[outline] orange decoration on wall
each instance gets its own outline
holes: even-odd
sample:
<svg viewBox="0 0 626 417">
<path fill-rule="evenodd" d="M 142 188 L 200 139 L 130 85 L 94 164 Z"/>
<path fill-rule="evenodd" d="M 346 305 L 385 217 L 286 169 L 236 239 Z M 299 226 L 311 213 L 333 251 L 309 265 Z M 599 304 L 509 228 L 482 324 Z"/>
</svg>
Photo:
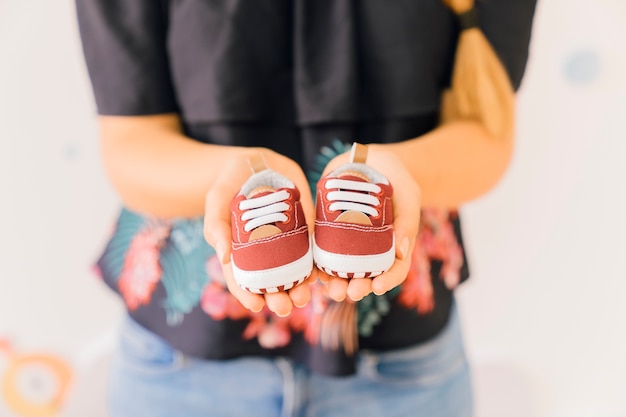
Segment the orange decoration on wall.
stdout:
<svg viewBox="0 0 626 417">
<path fill-rule="evenodd" d="M 15 352 L 8 341 L 0 339 L 0 353 L 8 354 L 9 362 L 8 368 L 2 377 L 2 384 L 0 388 L 0 392 L 8 407 L 20 417 L 53 417 L 58 414 L 64 399 L 72 377 L 72 370 L 66 362 L 59 358 L 45 353 L 33 354 L 20 354 Z"/>
</svg>

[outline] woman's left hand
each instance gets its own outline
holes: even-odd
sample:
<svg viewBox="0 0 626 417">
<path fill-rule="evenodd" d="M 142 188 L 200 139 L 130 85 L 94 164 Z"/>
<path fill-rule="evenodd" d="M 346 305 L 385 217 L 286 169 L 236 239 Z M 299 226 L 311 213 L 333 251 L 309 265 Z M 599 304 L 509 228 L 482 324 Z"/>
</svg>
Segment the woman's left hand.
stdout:
<svg viewBox="0 0 626 417">
<path fill-rule="evenodd" d="M 384 145 L 368 145 L 368 150 L 367 164 L 388 178 L 394 190 L 392 200 L 393 204 L 394 218 L 393 226 L 394 230 L 396 250 L 396 258 L 394 263 L 388 271 L 372 279 L 368 278 L 348 279 L 329 276 L 321 271 L 317 271 L 318 276 L 324 281 L 328 283 L 330 297 L 336 301 L 342 301 L 347 297 L 357 302 L 372 292 L 377 295 L 381 295 L 401 284 L 407 277 L 411 262 L 411 257 L 419 229 L 421 205 L 420 188 L 412 176 L 398 157 Z M 338 156 L 331 161 L 326 168 L 323 175 L 327 174 L 344 163 L 349 162 L 349 152 Z"/>
</svg>

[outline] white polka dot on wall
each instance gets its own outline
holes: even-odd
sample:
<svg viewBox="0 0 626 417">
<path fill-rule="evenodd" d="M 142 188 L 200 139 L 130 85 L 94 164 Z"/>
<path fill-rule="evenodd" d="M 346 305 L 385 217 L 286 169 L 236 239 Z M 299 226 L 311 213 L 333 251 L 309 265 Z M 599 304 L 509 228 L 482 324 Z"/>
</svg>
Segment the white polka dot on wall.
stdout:
<svg viewBox="0 0 626 417">
<path fill-rule="evenodd" d="M 592 49 L 583 49 L 575 52 L 566 57 L 564 65 L 564 71 L 566 79 L 572 84 L 581 85 L 589 84 L 598 78 L 601 73 L 601 59 L 597 51 Z"/>
<path fill-rule="evenodd" d="M 73 160 L 77 158 L 79 154 L 79 146 L 74 143 L 69 143 L 65 145 L 64 145 L 62 149 L 62 153 L 66 160 Z"/>
</svg>

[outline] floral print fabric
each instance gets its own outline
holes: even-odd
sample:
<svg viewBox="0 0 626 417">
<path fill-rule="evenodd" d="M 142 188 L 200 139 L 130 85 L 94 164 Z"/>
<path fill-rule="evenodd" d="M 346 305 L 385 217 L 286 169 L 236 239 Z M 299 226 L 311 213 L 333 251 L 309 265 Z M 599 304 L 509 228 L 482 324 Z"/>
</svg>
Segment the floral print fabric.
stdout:
<svg viewBox="0 0 626 417">
<path fill-rule="evenodd" d="M 143 307 L 158 303 L 165 313 L 167 325 L 173 327 L 184 325 L 186 315 L 198 308 L 209 320 L 227 323 L 236 323 L 241 330 L 239 336 L 242 342 L 254 342 L 265 353 L 290 346 L 295 334 L 312 346 L 319 345 L 330 354 L 341 349 L 350 357 L 358 350 L 359 339 L 375 337 L 377 330 L 393 309 L 401 308 L 406 314 L 427 315 L 436 308 L 436 300 L 433 280 L 438 279 L 450 290 L 457 286 L 463 277 L 464 254 L 453 223 L 458 213 L 440 209 L 427 208 L 422 210 L 420 230 L 412 257 L 412 265 L 406 280 L 401 286 L 381 296 L 369 295 L 359 302 L 336 303 L 328 297 L 327 287 L 321 283 L 312 284 L 312 301 L 304 308 L 295 308 L 289 317 L 279 318 L 266 309 L 258 313 L 253 313 L 243 307 L 228 291 L 215 251 L 204 240 L 202 219 L 153 219 L 125 210 L 120 215 L 112 238 L 97 265 L 97 269 L 107 284 L 121 295 L 131 315 Z M 336 141 L 333 146 L 322 148 L 317 161 L 320 169 L 346 146 Z M 309 172 L 311 184 L 315 183 L 321 172 Z M 153 296 L 159 284 L 164 293 L 156 301 Z M 439 262 L 438 275 L 433 277 L 432 264 Z"/>
</svg>

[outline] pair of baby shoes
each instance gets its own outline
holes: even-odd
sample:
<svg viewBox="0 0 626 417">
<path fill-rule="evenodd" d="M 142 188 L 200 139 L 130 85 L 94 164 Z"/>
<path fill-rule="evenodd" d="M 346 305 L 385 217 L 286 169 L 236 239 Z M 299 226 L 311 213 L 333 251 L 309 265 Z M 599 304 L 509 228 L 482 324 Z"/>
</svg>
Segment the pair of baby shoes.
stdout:
<svg viewBox="0 0 626 417">
<path fill-rule="evenodd" d="M 311 273 L 314 264 L 327 274 L 344 278 L 359 278 L 374 277 L 388 271 L 395 259 L 392 200 L 393 189 L 387 178 L 366 164 L 367 146 L 355 143 L 352 148 L 350 161 L 321 179 L 317 184 L 316 215 L 313 239 L 309 237 L 308 229 L 300 201 L 300 192 L 290 180 L 260 164 L 251 164 L 254 174 L 248 179 L 232 202 L 232 266 L 235 279 L 239 286 L 252 293 L 272 293 L 288 290 L 303 282 Z"/>
</svg>

